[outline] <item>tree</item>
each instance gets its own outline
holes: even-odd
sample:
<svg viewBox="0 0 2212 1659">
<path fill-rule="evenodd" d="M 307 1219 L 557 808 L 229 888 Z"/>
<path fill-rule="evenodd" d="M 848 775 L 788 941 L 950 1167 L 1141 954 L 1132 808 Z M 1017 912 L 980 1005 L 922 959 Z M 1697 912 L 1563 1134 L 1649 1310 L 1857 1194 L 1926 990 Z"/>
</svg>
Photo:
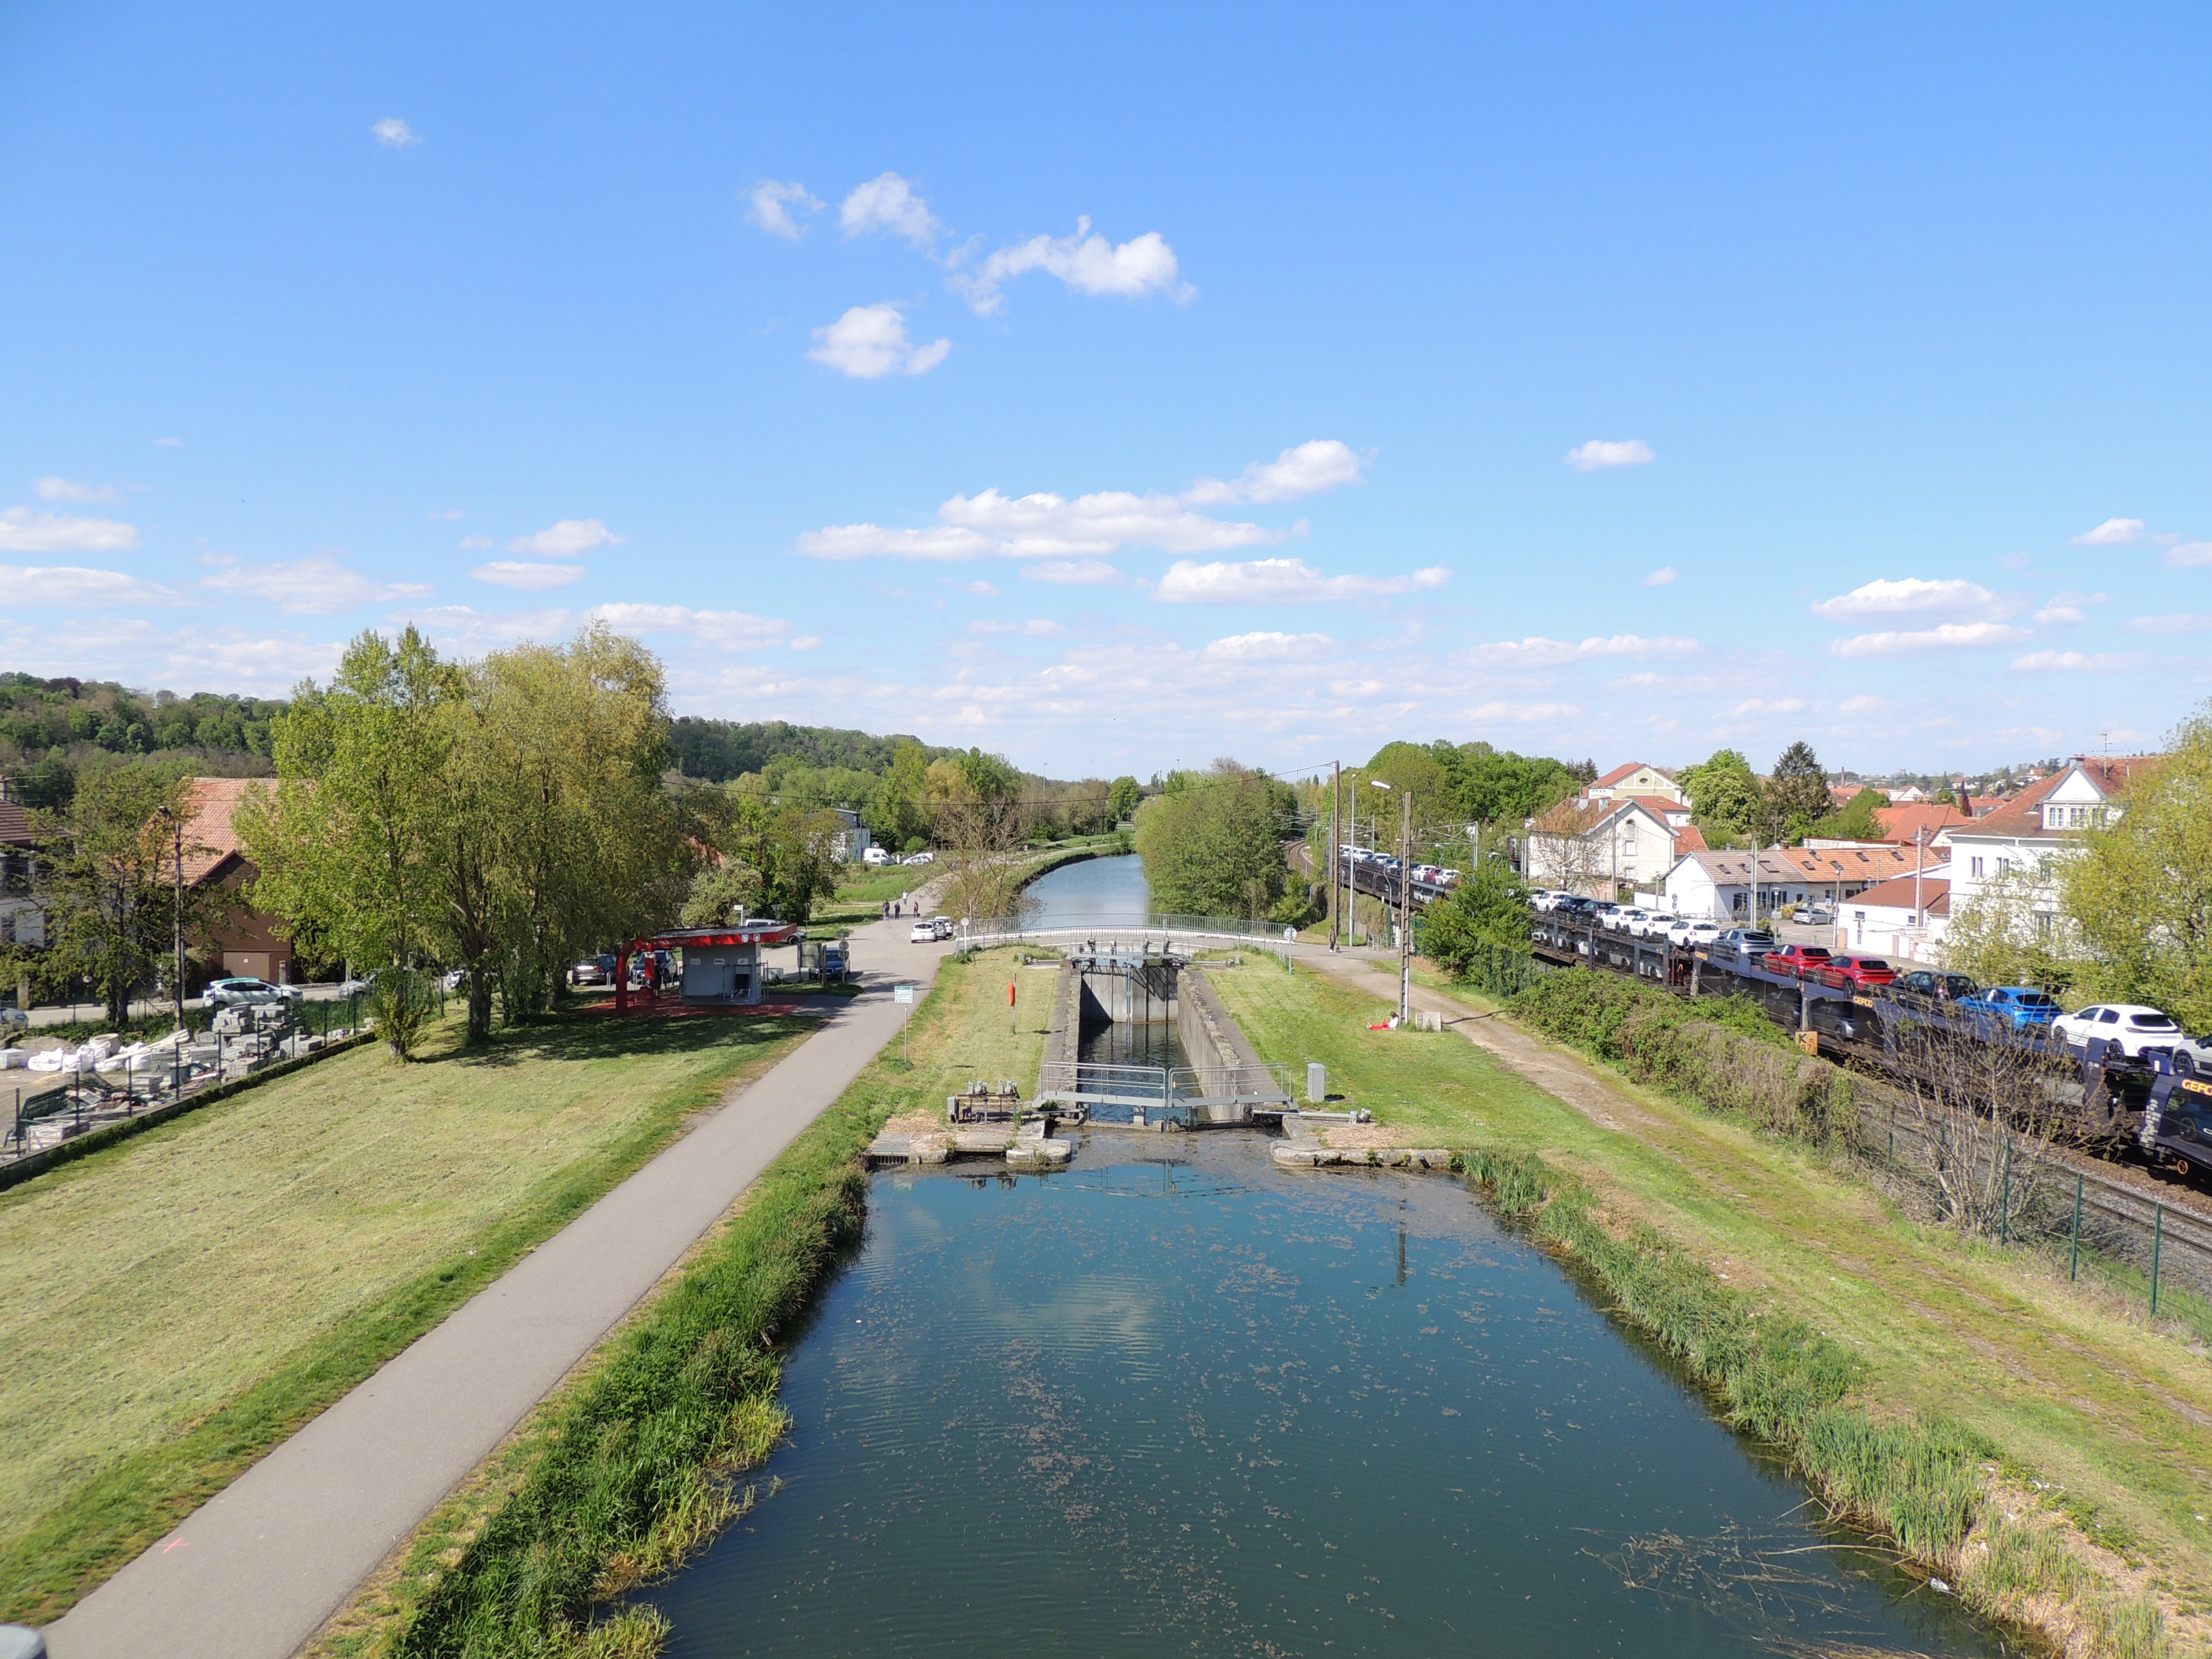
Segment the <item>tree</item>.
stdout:
<svg viewBox="0 0 2212 1659">
<path fill-rule="evenodd" d="M 1455 977 L 1462 977 L 1486 945 L 1526 950 L 1529 940 L 1530 923 L 1527 890 L 1502 860 L 1483 860 L 1470 877 L 1426 911 L 1422 933 L 1422 951 Z"/>
<path fill-rule="evenodd" d="M 80 773 L 67 814 L 40 809 L 33 816 L 33 831 L 39 843 L 40 895 L 47 914 L 48 971 L 90 979 L 112 1021 L 124 1022 L 132 994 L 172 961 L 177 927 L 173 820 L 161 817 L 164 811 L 189 818 L 185 787 L 173 771 L 158 763 L 137 764 L 105 756 L 92 757 Z M 194 932 L 223 901 L 215 892 L 187 884 L 184 890 L 184 931 Z M 188 834 L 183 847 L 187 859 L 200 850 Z"/>
<path fill-rule="evenodd" d="M 2192 1034 L 2212 1032 L 2212 703 L 2199 709 L 2170 737 L 2166 759 L 2124 793 L 2118 817 L 2086 833 L 2080 856 L 2062 861 L 2058 874 L 2062 909 L 2082 949 L 2077 984 L 2096 999 L 2141 1002 L 2160 1007 Z"/>
<path fill-rule="evenodd" d="M 1110 785 L 1108 801 L 1110 821 L 1114 825 L 1127 822 L 1135 812 L 1143 798 L 1141 787 L 1133 776 L 1124 775 L 1115 779 Z"/>
<path fill-rule="evenodd" d="M 1170 914 L 1235 916 L 1265 915 L 1283 891 L 1287 874 L 1280 845 L 1292 830 L 1296 799 L 1286 786 L 1224 758 L 1204 773 L 1176 773 L 1138 810 L 1134 834 L 1157 908 Z"/>
<path fill-rule="evenodd" d="M 1871 841 L 1881 839 L 1881 824 L 1876 813 L 1891 804 L 1887 796 L 1878 789 L 1863 788 L 1841 807 L 1827 813 L 1813 825 L 1810 832 L 1827 840 Z"/>
<path fill-rule="evenodd" d="M 726 925 L 757 907 L 763 889 L 761 872 L 735 858 L 727 858 L 719 864 L 702 868 L 694 878 L 679 916 L 680 924 L 687 928 Z"/>
<path fill-rule="evenodd" d="M 1744 756 L 1738 750 L 1721 750 L 1699 764 L 1684 770 L 1680 781 L 1689 798 L 1694 819 L 1709 841 L 1717 845 L 1731 843 L 1748 835 L 1754 826 L 1762 800 L 1760 783 Z"/>
<path fill-rule="evenodd" d="M 2004 867 L 1982 884 L 1969 904 L 1954 903 L 1938 955 L 1945 969 L 1962 973 L 1982 985 L 2025 984 L 2055 990 L 2069 985 L 2077 968 L 2065 947 L 2064 919 L 2050 909 L 2051 885 L 2042 872 L 2027 866 Z"/>
<path fill-rule="evenodd" d="M 1768 841 L 1800 842 L 1815 823 L 1833 810 L 1826 775 L 1810 745 L 1800 740 L 1790 744 L 1778 758 L 1763 791 Z"/>
<path fill-rule="evenodd" d="M 927 799 L 928 757 L 919 744 L 900 743 L 893 751 L 890 767 L 877 787 L 867 818 L 876 838 L 892 847 L 902 848 L 926 834 L 928 826 Z"/>
</svg>

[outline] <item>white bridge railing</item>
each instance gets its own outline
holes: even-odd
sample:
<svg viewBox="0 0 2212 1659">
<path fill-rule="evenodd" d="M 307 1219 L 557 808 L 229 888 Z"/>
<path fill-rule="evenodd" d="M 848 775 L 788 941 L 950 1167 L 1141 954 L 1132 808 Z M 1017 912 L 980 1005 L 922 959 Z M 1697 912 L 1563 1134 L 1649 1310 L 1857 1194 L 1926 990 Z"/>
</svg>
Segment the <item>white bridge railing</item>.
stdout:
<svg viewBox="0 0 2212 1659">
<path fill-rule="evenodd" d="M 1231 945 L 1273 951 L 1289 965 L 1296 943 L 1296 929 L 1236 918 L 1168 915 L 1089 918 L 1075 923 L 1042 925 L 1017 917 L 963 921 L 956 927 L 955 940 L 974 949 L 1019 942 L 1078 948 L 1085 954 L 1120 956 L 1173 954 L 1176 946 Z"/>
</svg>

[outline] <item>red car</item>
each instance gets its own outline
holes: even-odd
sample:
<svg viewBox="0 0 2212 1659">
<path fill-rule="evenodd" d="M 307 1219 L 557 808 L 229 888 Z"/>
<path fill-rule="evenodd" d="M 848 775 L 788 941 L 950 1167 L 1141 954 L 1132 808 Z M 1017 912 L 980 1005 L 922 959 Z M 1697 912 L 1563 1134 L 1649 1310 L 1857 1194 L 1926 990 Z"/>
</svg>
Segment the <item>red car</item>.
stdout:
<svg viewBox="0 0 2212 1659">
<path fill-rule="evenodd" d="M 1801 977 L 1814 975 L 1832 961 L 1831 952 L 1821 947 L 1799 945 L 1765 956 L 1761 965 L 1770 972 Z"/>
<path fill-rule="evenodd" d="M 1832 988 L 1865 990 L 1875 986 L 1891 983 L 1898 977 L 1895 970 L 1883 959 L 1863 957 L 1843 957 L 1832 958 L 1824 965 L 1817 975 L 1820 982 Z"/>
</svg>

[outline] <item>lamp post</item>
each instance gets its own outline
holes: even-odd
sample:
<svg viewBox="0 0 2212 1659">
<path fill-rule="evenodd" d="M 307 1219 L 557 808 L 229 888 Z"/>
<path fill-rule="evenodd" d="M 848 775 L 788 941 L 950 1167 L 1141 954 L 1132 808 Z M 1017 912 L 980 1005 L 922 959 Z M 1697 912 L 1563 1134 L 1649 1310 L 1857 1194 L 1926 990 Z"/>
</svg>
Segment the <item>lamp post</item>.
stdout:
<svg viewBox="0 0 2212 1659">
<path fill-rule="evenodd" d="M 173 868 L 173 915 L 174 942 L 173 986 L 176 1024 L 179 1030 L 185 1028 L 185 951 L 182 917 L 183 887 L 181 861 L 182 817 L 165 804 L 157 809 L 158 817 L 168 821 L 173 830 L 174 850 Z"/>
<path fill-rule="evenodd" d="M 1400 920 L 1398 929 L 1401 961 L 1399 1024 L 1401 1029 L 1410 1022 L 1410 965 L 1412 949 L 1410 912 L 1411 792 L 1398 792 L 1401 805 L 1401 847 L 1397 877 Z M 1395 787 L 1380 780 L 1370 780 L 1372 786 L 1389 792 Z"/>
</svg>

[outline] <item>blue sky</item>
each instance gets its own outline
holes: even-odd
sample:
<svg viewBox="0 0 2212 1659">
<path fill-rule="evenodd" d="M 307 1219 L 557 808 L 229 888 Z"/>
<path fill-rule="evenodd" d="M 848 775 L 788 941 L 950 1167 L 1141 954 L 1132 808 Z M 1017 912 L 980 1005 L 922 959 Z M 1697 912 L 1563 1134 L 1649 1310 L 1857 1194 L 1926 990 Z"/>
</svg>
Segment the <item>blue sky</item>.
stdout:
<svg viewBox="0 0 2212 1659">
<path fill-rule="evenodd" d="M 269 695 L 328 669 L 347 635 L 410 617 L 463 654 L 605 617 L 663 653 L 679 711 L 857 726 L 998 749 L 1050 774 L 1151 770 L 1226 754 L 1288 769 L 1437 736 L 1613 761 L 1689 762 L 1726 743 L 1762 764 L 1802 736 L 1833 766 L 1929 769 L 2155 741 L 2212 683 L 2212 429 L 2205 11 L 2163 8 L 1321 9 L 210 7 L 85 3 L 0 9 L 0 208 L 15 233 L 0 270 L 0 667 Z"/>
</svg>

